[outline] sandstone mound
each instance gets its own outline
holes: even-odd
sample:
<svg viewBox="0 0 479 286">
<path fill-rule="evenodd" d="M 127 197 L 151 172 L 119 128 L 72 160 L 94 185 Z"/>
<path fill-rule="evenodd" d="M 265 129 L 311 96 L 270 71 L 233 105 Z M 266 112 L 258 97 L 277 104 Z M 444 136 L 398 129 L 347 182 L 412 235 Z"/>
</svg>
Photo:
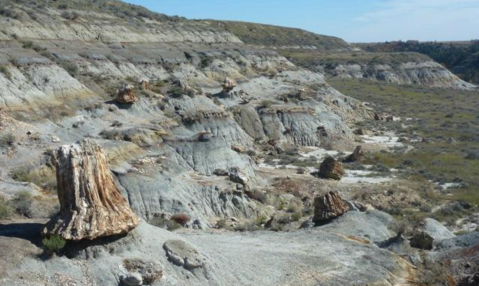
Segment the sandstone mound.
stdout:
<svg viewBox="0 0 479 286">
<path fill-rule="evenodd" d="M 68 240 L 79 240 L 86 239 L 91 240 L 102 237 L 127 233 L 139 224 L 139 219 L 132 211 L 126 200 L 115 185 L 107 166 L 105 154 L 100 146 L 87 140 L 79 144 L 61 147 L 58 152 L 57 167 L 58 196 L 61 208 L 59 214 L 50 221 L 43 230 L 43 236 L 59 235 Z"/>
<path fill-rule="evenodd" d="M 349 208 L 346 203 L 345 203 L 337 192 L 330 192 L 323 196 L 316 197 L 314 201 L 314 210 L 313 223 L 322 223 L 338 217 L 342 215 L 347 212 Z"/>
</svg>

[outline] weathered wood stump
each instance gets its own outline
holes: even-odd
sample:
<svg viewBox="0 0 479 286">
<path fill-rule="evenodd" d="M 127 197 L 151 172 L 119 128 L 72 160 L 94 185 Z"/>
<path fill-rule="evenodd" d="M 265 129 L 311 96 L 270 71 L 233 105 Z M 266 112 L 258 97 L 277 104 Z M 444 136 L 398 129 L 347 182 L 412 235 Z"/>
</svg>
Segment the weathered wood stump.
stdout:
<svg viewBox="0 0 479 286">
<path fill-rule="evenodd" d="M 349 209 L 348 205 L 345 203 L 337 192 L 330 192 L 323 196 L 316 197 L 314 201 L 314 210 L 313 223 L 322 223 L 327 222 L 342 215 L 348 211 Z"/>
<path fill-rule="evenodd" d="M 338 180 L 340 180 L 344 176 L 345 172 L 343 168 L 340 163 L 336 161 L 333 157 L 326 157 L 320 166 L 319 172 L 319 176 L 323 178 Z"/>
<path fill-rule="evenodd" d="M 224 95 L 225 94 L 229 94 L 237 85 L 234 81 L 226 77 L 222 85 Z"/>
<path fill-rule="evenodd" d="M 60 212 L 48 222 L 42 232 L 43 236 L 59 235 L 68 240 L 91 240 L 101 237 L 117 235 L 126 233 L 138 226 L 140 218 L 134 214 L 129 205 L 116 186 L 108 168 L 105 154 L 100 146 L 85 139 L 81 144 L 67 145 L 59 149 L 56 163 L 58 190 L 58 196 L 60 203 Z"/>
<path fill-rule="evenodd" d="M 134 86 L 132 85 L 123 85 L 118 91 L 115 101 L 121 104 L 131 104 L 137 102 L 138 100 L 137 96 L 134 93 Z"/>
<path fill-rule="evenodd" d="M 357 162 L 361 162 L 364 157 L 364 153 L 362 150 L 362 146 L 357 146 L 354 151 L 354 152 L 344 159 L 344 162 L 348 163 Z"/>
</svg>

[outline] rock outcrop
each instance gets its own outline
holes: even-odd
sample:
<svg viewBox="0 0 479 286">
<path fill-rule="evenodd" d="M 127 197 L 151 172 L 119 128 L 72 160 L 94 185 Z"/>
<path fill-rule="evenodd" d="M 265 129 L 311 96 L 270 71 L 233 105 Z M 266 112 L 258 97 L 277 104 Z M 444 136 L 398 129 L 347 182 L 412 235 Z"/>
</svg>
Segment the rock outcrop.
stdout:
<svg viewBox="0 0 479 286">
<path fill-rule="evenodd" d="M 137 102 L 138 100 L 137 96 L 134 93 L 134 85 L 124 84 L 118 91 L 115 101 L 121 104 L 131 104 Z"/>
<path fill-rule="evenodd" d="M 58 150 L 57 169 L 58 195 L 61 208 L 59 214 L 49 221 L 42 232 L 43 236 L 59 235 L 68 240 L 91 240 L 101 237 L 117 235 L 127 233 L 139 225 L 139 219 L 130 208 L 127 201 L 121 194 L 115 184 L 108 168 L 105 154 L 100 146 L 85 139 L 81 144 L 76 144 L 68 146 L 63 146 Z"/>
<path fill-rule="evenodd" d="M 327 222 L 342 215 L 347 212 L 349 208 L 346 203 L 345 203 L 337 192 L 330 192 L 323 196 L 316 197 L 314 201 L 314 210 L 313 223 L 322 223 Z"/>
<path fill-rule="evenodd" d="M 332 65 L 324 65 L 317 71 L 322 71 L 332 77 L 345 78 L 364 79 L 395 84 L 412 84 L 419 85 L 442 88 L 449 88 L 467 90 L 475 89 L 474 85 L 462 80 L 438 63 L 428 59 L 422 59 L 420 60 L 408 60 L 394 64 L 392 63 L 375 63 L 374 61 L 362 63 L 351 64 L 347 63 Z M 407 55 L 407 53 L 402 54 Z"/>
<path fill-rule="evenodd" d="M 340 180 L 344 176 L 345 172 L 341 164 L 332 157 L 326 157 L 320 166 L 319 172 L 319 176 L 323 178 L 338 180 Z"/>
</svg>

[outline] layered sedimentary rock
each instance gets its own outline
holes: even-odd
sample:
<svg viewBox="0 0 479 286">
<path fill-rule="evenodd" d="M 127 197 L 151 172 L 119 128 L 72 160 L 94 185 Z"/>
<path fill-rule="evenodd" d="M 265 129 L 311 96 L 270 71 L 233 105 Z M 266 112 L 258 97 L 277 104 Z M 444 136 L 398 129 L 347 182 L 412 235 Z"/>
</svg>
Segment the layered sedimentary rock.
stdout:
<svg viewBox="0 0 479 286">
<path fill-rule="evenodd" d="M 91 240 L 101 237 L 116 235 L 127 233 L 139 225 L 139 218 L 134 214 L 125 198 L 120 193 L 113 180 L 107 165 L 106 157 L 101 147 L 85 139 L 81 144 L 77 144 L 61 147 L 58 152 L 57 167 L 58 196 L 61 208 L 59 214 L 49 221 L 43 231 L 43 235 L 47 236 L 54 235 L 59 235 L 68 240 L 79 240 L 86 239 Z"/>
<path fill-rule="evenodd" d="M 340 163 L 333 158 L 331 157 L 326 157 L 320 166 L 319 175 L 320 177 L 325 178 L 337 180 L 342 180 L 340 179 L 344 176 L 345 172 L 343 168 Z"/>
<path fill-rule="evenodd" d="M 323 196 L 316 197 L 314 201 L 314 210 L 313 223 L 319 223 L 326 222 L 337 217 L 341 216 L 349 210 L 349 208 L 346 203 L 345 203 L 337 192 L 330 192 Z"/>
</svg>

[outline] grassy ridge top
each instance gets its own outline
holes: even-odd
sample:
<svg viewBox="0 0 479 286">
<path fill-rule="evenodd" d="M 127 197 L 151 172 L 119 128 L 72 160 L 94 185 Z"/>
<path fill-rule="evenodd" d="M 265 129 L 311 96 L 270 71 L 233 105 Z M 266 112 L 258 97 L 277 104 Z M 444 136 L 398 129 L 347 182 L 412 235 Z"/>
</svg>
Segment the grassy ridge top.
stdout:
<svg viewBox="0 0 479 286">
<path fill-rule="evenodd" d="M 336 37 L 320 35 L 300 29 L 275 26 L 243 22 L 227 21 L 206 21 L 212 26 L 226 30 L 235 35 L 247 44 L 267 46 L 283 47 L 296 46 L 313 46 L 320 50 L 327 50 L 348 49 L 349 47 L 348 43 L 341 39 Z"/>
<path fill-rule="evenodd" d="M 179 21 L 187 19 L 175 16 L 168 16 L 164 14 L 153 12 L 142 6 L 130 4 L 121 1 L 113 0 L 77 0 L 73 1 L 67 0 L 0 0 L 0 14 L 9 13 L 8 6 L 15 4 L 41 10 L 48 8 L 63 10 L 67 10 L 69 9 L 104 13 L 114 15 L 121 18 L 146 18 L 159 21 Z"/>
<path fill-rule="evenodd" d="M 409 52 L 399 53 L 386 53 L 354 52 L 331 53 L 327 53 L 304 51 L 281 51 L 281 54 L 297 65 L 307 68 L 312 69 L 320 65 L 322 66 L 326 66 L 342 64 L 358 64 L 369 65 L 384 64 L 393 65 L 393 66 L 408 62 L 419 62 L 432 61 L 428 56 L 418 53 Z"/>
</svg>

